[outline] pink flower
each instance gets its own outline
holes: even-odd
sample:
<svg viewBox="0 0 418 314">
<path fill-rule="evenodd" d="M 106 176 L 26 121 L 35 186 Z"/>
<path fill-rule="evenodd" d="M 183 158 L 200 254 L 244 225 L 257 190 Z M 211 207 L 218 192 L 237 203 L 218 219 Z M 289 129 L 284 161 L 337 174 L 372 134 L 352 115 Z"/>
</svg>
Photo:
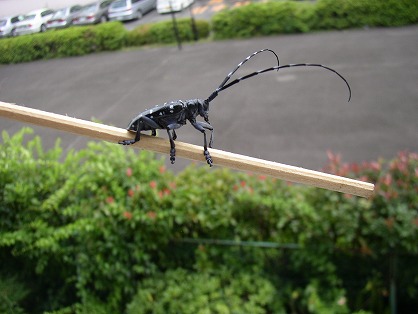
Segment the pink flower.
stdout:
<svg viewBox="0 0 418 314">
<path fill-rule="evenodd" d="M 152 189 L 154 189 L 158 186 L 157 185 L 156 181 L 151 181 L 149 184 Z"/>
<path fill-rule="evenodd" d="M 132 169 L 131 168 L 127 168 L 126 171 L 126 176 L 131 177 L 132 175 Z"/>
<path fill-rule="evenodd" d="M 125 211 L 123 214 L 124 217 L 129 220 L 132 219 L 133 215 L 131 212 Z"/>
<path fill-rule="evenodd" d="M 109 205 L 110 204 L 114 203 L 114 198 L 112 196 L 108 196 L 106 199 L 106 201 Z"/>
<path fill-rule="evenodd" d="M 147 217 L 148 217 L 153 220 L 156 218 L 156 213 L 153 211 L 149 211 L 146 213 Z"/>
<path fill-rule="evenodd" d="M 392 176 L 389 174 L 387 174 L 383 177 L 382 182 L 383 184 L 387 186 L 390 186 L 392 182 Z"/>
<path fill-rule="evenodd" d="M 136 192 L 132 189 L 129 189 L 127 194 L 128 194 L 129 197 L 133 197 L 135 193 Z"/>
</svg>

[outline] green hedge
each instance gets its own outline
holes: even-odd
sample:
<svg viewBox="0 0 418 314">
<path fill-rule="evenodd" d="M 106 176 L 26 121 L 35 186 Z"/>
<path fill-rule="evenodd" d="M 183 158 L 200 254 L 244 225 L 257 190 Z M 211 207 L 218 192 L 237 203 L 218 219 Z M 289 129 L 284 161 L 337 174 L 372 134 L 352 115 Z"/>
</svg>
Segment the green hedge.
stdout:
<svg viewBox="0 0 418 314">
<path fill-rule="evenodd" d="M 369 26 L 398 26 L 418 23 L 418 2 L 414 0 L 319 0 L 315 2 L 282 1 L 263 3 L 256 3 L 246 6 L 220 12 L 212 17 L 212 26 L 215 37 L 220 39 L 240 37 L 247 37 L 285 33 L 294 33 L 325 29 L 327 30 L 351 28 Z"/>
<path fill-rule="evenodd" d="M 127 46 L 136 46 L 148 44 L 161 44 L 172 43 L 176 41 L 171 21 L 165 21 L 165 22 L 143 25 L 129 32 L 125 28 L 120 22 L 112 22 L 93 26 L 73 27 L 62 30 L 49 31 L 44 33 L 8 38 L 0 40 L 0 63 L 6 64 L 32 61 L 42 59 L 58 58 L 72 56 L 76 56 L 105 51 L 117 50 Z M 194 36 L 190 19 L 181 19 L 177 21 L 180 37 L 182 41 L 190 41 L 194 40 Z M 196 26 L 199 39 L 205 38 L 209 36 L 209 23 L 205 21 L 196 20 Z"/>
<path fill-rule="evenodd" d="M 0 311 L 5 307 L 16 312 L 45 313 L 140 313 L 152 308 L 165 309 L 167 313 L 187 312 L 202 313 L 231 313 L 238 307 L 248 308 L 251 313 L 291 312 L 298 313 L 347 313 L 363 309 L 381 313 L 388 309 L 391 276 L 396 276 L 399 313 L 418 306 L 417 276 L 418 198 L 417 153 L 400 153 L 394 160 L 357 164 L 343 164 L 339 157 L 331 154 L 327 171 L 341 175 L 376 182 L 376 195 L 370 200 L 314 188 L 292 185 L 263 176 L 192 166 L 177 174 L 167 171 L 162 160 L 147 151 L 140 152 L 110 143 L 90 143 L 86 149 L 63 155 L 59 144 L 45 152 L 39 138 L 27 139 L 28 128 L 11 137 L 3 131 L 3 142 L 0 146 L 0 297 Z M 230 240 L 223 246 L 212 244 L 220 240 Z M 279 248 L 260 248 L 267 243 Z"/>
<path fill-rule="evenodd" d="M 96 26 L 73 27 L 63 30 L 49 31 L 44 33 L 22 36 L 0 40 L 0 63 L 16 63 L 44 59 L 83 55 L 103 51 L 121 49 L 125 44 L 126 35 L 127 31 L 122 24 L 116 22 L 103 24 Z"/>
<path fill-rule="evenodd" d="M 314 3 L 301 3 L 289 1 L 283 1 L 281 2 L 253 3 L 246 6 L 239 7 L 235 9 L 222 11 L 216 14 L 212 18 L 212 27 L 215 38 L 219 39 L 243 37 L 250 37 L 264 35 L 268 35 L 284 33 L 293 33 L 306 32 L 311 30 L 311 21 L 314 17 Z"/>
<path fill-rule="evenodd" d="M 325 0 L 319 0 L 315 8 L 316 16 L 316 20 L 313 26 L 314 29 L 342 29 L 369 26 L 399 26 L 418 23 L 418 2 L 414 0 Z"/>
<path fill-rule="evenodd" d="M 171 20 L 166 21 L 142 25 L 128 33 L 127 40 L 129 46 L 139 46 L 139 45 L 175 43 L 176 39 L 173 27 L 173 24 Z M 177 26 L 180 39 L 182 42 L 189 41 L 194 41 L 195 36 L 190 18 L 177 19 Z M 209 22 L 201 20 L 196 20 L 195 23 L 198 39 L 203 39 L 209 37 Z"/>
</svg>

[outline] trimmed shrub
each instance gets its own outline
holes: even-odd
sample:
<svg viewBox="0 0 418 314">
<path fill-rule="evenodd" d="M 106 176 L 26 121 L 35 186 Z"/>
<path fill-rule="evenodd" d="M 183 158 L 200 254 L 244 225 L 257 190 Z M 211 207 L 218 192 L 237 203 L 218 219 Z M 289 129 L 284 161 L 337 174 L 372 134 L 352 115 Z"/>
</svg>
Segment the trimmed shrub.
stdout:
<svg viewBox="0 0 418 314">
<path fill-rule="evenodd" d="M 173 27 L 173 24 L 171 20 L 149 24 L 145 24 L 138 27 L 131 31 L 128 35 L 127 42 L 129 46 L 137 46 L 151 44 L 160 44 L 175 43 L 176 39 Z M 187 18 L 177 20 L 177 26 L 181 42 L 193 41 L 195 36 L 192 25 L 191 19 Z M 209 36 L 209 22 L 202 20 L 196 20 L 195 23 L 197 34 L 199 39 L 206 38 Z"/>
<path fill-rule="evenodd" d="M 261 36 L 277 34 L 307 32 L 313 30 L 323 30 L 342 29 L 369 26 L 398 26 L 418 23 L 418 2 L 413 0 L 319 0 L 314 2 L 276 1 L 278 2 L 256 3 L 230 10 L 225 10 L 212 17 L 212 26 L 215 38 L 220 39 L 228 38 Z"/>
<path fill-rule="evenodd" d="M 412 24 L 418 22 L 418 2 L 414 0 L 319 0 L 315 7 L 315 21 L 313 27 L 315 29 L 343 29 L 370 26 L 398 26 Z"/>
<path fill-rule="evenodd" d="M 219 39 L 239 37 L 249 37 L 265 35 L 269 35 L 283 33 L 291 33 L 306 32 L 310 30 L 309 21 L 313 12 L 313 4 L 309 3 L 298 3 L 286 1 L 280 2 L 254 3 L 231 10 L 226 10 L 217 14 L 212 17 L 212 26 L 215 38 Z"/>
<path fill-rule="evenodd" d="M 118 22 L 113 22 L 92 26 L 72 27 L 67 29 L 50 31 L 44 33 L 21 36 L 13 38 L 8 38 L 0 41 L 0 63 L 16 63 L 44 59 L 83 55 L 96 52 L 121 49 L 124 46 L 127 32 L 124 26 Z"/>
</svg>

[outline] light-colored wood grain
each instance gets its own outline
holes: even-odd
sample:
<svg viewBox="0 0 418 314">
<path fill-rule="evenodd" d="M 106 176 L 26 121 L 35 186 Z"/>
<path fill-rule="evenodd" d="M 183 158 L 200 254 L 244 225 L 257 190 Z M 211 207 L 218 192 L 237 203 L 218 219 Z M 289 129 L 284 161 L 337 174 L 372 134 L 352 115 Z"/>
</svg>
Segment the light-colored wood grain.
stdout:
<svg viewBox="0 0 418 314">
<path fill-rule="evenodd" d="M 325 173 L 287 165 L 250 157 L 214 149 L 209 150 L 215 165 L 274 177 L 291 182 L 309 185 L 317 187 L 368 198 L 372 196 L 374 192 L 374 185 L 370 183 L 355 180 Z M 79 119 L 3 102 L 0 102 L 0 116 L 37 125 L 73 133 L 78 135 L 87 136 L 94 139 L 103 140 L 115 143 L 123 139 L 129 138 L 133 138 L 134 134 L 124 129 L 119 128 Z M 165 154 L 169 154 L 170 148 L 169 141 L 162 138 L 143 135 L 140 142 L 134 144 L 132 147 L 143 149 Z M 202 147 L 190 144 L 180 142 L 176 142 L 176 156 L 181 157 L 200 162 L 205 162 Z"/>
</svg>

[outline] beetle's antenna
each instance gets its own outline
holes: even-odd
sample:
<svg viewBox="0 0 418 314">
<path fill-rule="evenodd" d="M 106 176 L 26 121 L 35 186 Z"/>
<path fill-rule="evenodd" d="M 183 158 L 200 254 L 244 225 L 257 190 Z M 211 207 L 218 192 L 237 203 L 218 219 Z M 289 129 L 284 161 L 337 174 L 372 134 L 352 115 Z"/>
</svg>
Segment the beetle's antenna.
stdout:
<svg viewBox="0 0 418 314">
<path fill-rule="evenodd" d="M 348 82 L 343 76 L 333 69 L 323 65 L 319 64 L 299 63 L 301 64 L 291 64 L 280 66 L 276 66 L 257 71 L 247 75 L 241 77 L 236 79 L 229 83 L 217 89 L 217 93 L 228 88 L 240 82 L 241 81 L 257 75 L 271 71 L 277 70 L 285 68 L 296 67 L 308 66 L 309 67 L 318 67 L 323 68 L 336 74 L 337 75 L 344 81 L 348 88 L 349 94 L 348 103 L 351 99 L 351 88 Z"/>
<path fill-rule="evenodd" d="M 257 51 L 247 57 L 241 62 L 237 65 L 235 69 L 228 74 L 223 81 L 215 91 L 207 98 L 205 102 L 209 103 L 210 102 L 217 96 L 219 91 L 225 89 L 224 86 L 229 80 L 232 76 L 239 68 L 253 57 L 259 53 L 267 51 L 272 53 L 276 56 L 278 67 L 280 64 L 279 59 L 277 55 L 273 50 L 269 49 L 263 49 L 258 51 Z"/>
</svg>

